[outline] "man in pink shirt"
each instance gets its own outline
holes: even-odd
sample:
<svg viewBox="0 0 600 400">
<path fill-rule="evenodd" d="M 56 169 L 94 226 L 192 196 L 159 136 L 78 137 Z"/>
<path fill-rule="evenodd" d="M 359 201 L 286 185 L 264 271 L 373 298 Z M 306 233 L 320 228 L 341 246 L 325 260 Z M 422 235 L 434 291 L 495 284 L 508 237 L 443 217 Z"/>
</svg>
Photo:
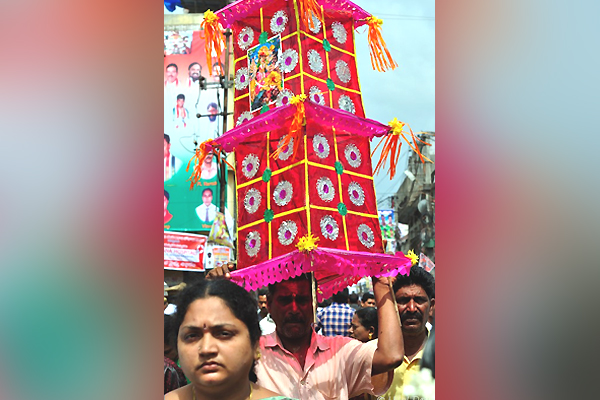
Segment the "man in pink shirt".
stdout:
<svg viewBox="0 0 600 400">
<path fill-rule="evenodd" d="M 262 355 L 255 368 L 259 385 L 287 396 L 304 400 L 328 400 L 332 399 L 345 400 L 363 393 L 379 395 L 388 390 L 393 378 L 393 369 L 401 364 L 404 354 L 403 339 L 399 320 L 388 282 L 388 278 L 373 278 L 374 293 L 378 309 L 379 334 L 378 340 L 365 343 L 346 337 L 337 336 L 327 337 L 315 334 L 312 326 L 313 318 L 311 283 L 307 276 L 303 275 L 298 277 L 269 286 L 268 309 L 276 325 L 276 331 L 269 335 L 261 336 L 260 347 Z M 228 268 L 217 271 L 211 271 L 211 276 L 228 275 Z"/>
</svg>

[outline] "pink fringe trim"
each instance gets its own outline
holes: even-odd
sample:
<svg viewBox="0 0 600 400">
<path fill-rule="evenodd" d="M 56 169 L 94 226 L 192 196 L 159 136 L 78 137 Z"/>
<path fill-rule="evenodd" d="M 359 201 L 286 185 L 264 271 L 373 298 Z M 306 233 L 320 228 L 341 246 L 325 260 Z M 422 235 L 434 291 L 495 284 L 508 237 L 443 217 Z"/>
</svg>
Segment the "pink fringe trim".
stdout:
<svg viewBox="0 0 600 400">
<path fill-rule="evenodd" d="M 302 253 L 297 250 L 292 252 L 247 268 L 231 272 L 232 281 L 248 290 L 256 290 L 261 287 L 288 279 L 305 273 L 314 272 L 318 285 L 317 298 L 319 302 L 346 287 L 356 283 L 364 276 L 395 276 L 400 273 L 407 276 L 411 267 L 411 260 L 402 254 L 396 255 L 340 250 L 328 248 L 318 248 L 308 253 Z"/>
</svg>

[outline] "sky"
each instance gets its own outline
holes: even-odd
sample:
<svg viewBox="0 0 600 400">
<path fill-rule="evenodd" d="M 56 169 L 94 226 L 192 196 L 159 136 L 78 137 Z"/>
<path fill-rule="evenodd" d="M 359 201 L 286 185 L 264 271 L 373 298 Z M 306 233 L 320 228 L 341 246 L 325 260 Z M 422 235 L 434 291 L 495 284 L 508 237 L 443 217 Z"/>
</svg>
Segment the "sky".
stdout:
<svg viewBox="0 0 600 400">
<path fill-rule="evenodd" d="M 373 15 L 383 20 L 382 35 L 394 59 L 400 66 L 392 71 L 380 72 L 372 70 L 367 40 L 367 27 L 360 27 L 355 33 L 357 64 L 366 117 L 386 124 L 394 118 L 406 123 L 415 131 L 435 131 L 435 0 L 355 0 L 354 3 Z M 398 168 L 394 179 L 390 181 L 387 173 L 381 172 L 375 176 L 375 186 L 378 202 L 382 203 L 384 199 L 395 194 L 405 177 L 404 172 L 408 158 L 409 147 L 403 144 Z M 374 154 L 372 161 L 374 167 L 379 159 L 379 154 Z M 372 149 L 376 146 L 379 140 L 373 140 Z"/>
</svg>

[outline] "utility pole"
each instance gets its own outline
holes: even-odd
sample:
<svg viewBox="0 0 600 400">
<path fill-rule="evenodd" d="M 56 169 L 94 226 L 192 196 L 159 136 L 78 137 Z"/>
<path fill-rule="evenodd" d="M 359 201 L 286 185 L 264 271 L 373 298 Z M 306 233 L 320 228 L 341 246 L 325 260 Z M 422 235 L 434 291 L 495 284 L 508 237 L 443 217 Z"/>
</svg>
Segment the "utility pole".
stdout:
<svg viewBox="0 0 600 400">
<path fill-rule="evenodd" d="M 224 101 L 222 114 L 223 122 L 223 133 L 227 132 L 228 101 L 228 94 L 230 82 L 229 77 L 229 61 L 230 57 L 229 44 L 232 33 L 230 28 L 225 30 L 225 50 L 224 75 L 220 79 L 224 92 Z M 219 210 L 225 214 L 225 205 L 226 183 L 227 165 L 224 158 L 222 159 L 219 167 L 220 171 L 219 177 L 220 187 L 220 203 Z"/>
</svg>

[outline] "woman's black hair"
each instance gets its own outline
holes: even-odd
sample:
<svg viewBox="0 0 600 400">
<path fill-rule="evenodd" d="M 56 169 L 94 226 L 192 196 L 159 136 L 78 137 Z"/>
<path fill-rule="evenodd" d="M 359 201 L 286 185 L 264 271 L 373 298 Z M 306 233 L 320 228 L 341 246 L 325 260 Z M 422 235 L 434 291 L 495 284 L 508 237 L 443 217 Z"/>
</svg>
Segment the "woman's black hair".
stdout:
<svg viewBox="0 0 600 400">
<path fill-rule="evenodd" d="M 176 336 L 177 332 L 174 329 L 174 316 L 165 314 L 164 317 L 164 343 L 172 346 L 176 346 L 176 341 L 177 343 Z"/>
<path fill-rule="evenodd" d="M 374 328 L 374 334 L 373 338 L 378 338 L 378 320 L 377 309 L 374 307 L 366 307 L 360 309 L 355 312 L 355 314 L 358 318 L 360 323 L 368 330 L 371 326 Z"/>
<path fill-rule="evenodd" d="M 236 318 L 242 321 L 247 327 L 249 332 L 251 345 L 255 346 L 260 338 L 261 332 L 258 320 L 258 303 L 246 290 L 234 283 L 226 279 L 220 278 L 208 280 L 202 280 L 185 288 L 178 297 L 177 307 L 177 311 L 175 315 L 175 332 L 178 332 L 190 305 L 196 300 L 211 297 L 217 297 L 224 301 Z M 250 380 L 256 383 L 256 377 L 253 366 L 250 372 Z"/>
</svg>

